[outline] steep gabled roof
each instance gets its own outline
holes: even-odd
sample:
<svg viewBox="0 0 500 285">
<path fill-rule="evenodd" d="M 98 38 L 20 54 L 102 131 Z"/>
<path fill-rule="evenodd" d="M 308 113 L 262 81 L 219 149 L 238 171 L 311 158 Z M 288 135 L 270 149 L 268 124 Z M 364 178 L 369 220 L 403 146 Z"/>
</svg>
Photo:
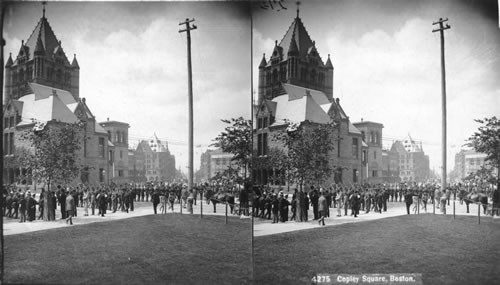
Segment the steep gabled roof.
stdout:
<svg viewBox="0 0 500 285">
<path fill-rule="evenodd" d="M 56 37 L 46 18 L 42 17 L 26 42 L 26 44 L 29 48 L 30 56 L 32 56 L 36 46 L 38 38 L 40 37 L 42 43 L 45 50 L 46 54 L 52 54 L 55 48 L 59 46 L 59 42 Z"/>
</svg>

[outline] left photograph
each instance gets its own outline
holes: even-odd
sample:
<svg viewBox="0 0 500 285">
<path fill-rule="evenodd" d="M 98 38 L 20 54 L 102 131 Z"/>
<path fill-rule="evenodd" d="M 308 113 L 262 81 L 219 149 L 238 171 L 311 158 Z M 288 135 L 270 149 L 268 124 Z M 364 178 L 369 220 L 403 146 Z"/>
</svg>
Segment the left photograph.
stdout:
<svg viewBox="0 0 500 285">
<path fill-rule="evenodd" d="M 52 2 L 2 2 L 3 18 L 2 128 L 3 132 L 2 199 L 2 282 L 9 283 L 65 284 L 79 283 L 100 284 L 227 284 L 250 284 L 252 279 L 252 220 L 249 214 L 252 109 L 251 72 L 251 16 L 248 2 Z"/>
</svg>

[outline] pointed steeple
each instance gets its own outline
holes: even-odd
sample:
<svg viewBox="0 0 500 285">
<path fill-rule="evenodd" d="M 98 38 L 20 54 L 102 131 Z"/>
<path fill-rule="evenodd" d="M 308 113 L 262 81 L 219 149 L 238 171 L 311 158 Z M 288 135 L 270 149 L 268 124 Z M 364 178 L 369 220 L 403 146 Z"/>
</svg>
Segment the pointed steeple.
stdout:
<svg viewBox="0 0 500 285">
<path fill-rule="evenodd" d="M 9 67 L 13 65 L 12 55 L 13 54 L 9 53 L 9 57 L 5 66 L 5 67 Z"/>
<path fill-rule="evenodd" d="M 330 54 L 328 54 L 328 58 L 325 64 L 326 68 L 331 69 L 333 69 L 333 66 L 330 58 Z"/>
<path fill-rule="evenodd" d="M 72 66 L 79 69 L 79 65 L 77 60 L 76 58 L 76 54 L 74 54 L 74 56 L 73 60 L 71 64 Z"/>
<path fill-rule="evenodd" d="M 267 64 L 265 57 L 265 53 L 264 52 L 263 57 L 260 64 L 259 63 L 259 68 L 264 68 Z"/>
<path fill-rule="evenodd" d="M 313 43 L 304 26 L 304 25 L 299 17 L 296 17 L 287 31 L 284 36 L 279 45 L 282 48 L 285 55 L 288 55 L 288 49 L 290 48 L 292 39 L 293 38 L 299 54 L 298 57 L 306 57 L 308 50 L 313 44 Z"/>
<path fill-rule="evenodd" d="M 60 45 L 60 44 L 48 22 L 47 17 L 46 19 L 44 13 L 42 17 L 26 42 L 26 46 L 28 46 L 30 52 L 34 51 L 36 48 L 39 37 L 44 47 L 46 54 L 52 54 L 55 48 Z"/>
</svg>

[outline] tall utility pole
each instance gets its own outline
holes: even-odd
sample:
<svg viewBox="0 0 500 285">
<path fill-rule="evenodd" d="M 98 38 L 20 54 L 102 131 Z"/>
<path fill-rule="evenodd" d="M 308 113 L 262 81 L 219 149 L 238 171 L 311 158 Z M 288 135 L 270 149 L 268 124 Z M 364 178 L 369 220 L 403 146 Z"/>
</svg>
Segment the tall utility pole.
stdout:
<svg viewBox="0 0 500 285">
<path fill-rule="evenodd" d="M 446 139 L 447 141 L 446 132 L 446 128 L 447 124 L 446 117 L 446 88 L 445 65 L 444 30 L 451 28 L 447 23 L 444 27 L 443 23 L 449 20 L 440 18 L 438 21 L 433 23 L 433 25 L 439 24 L 439 28 L 432 31 L 433 32 L 440 32 L 441 46 L 441 53 L 442 89 L 442 166 L 441 189 L 444 192 L 446 188 L 447 178 L 447 153 Z"/>
<path fill-rule="evenodd" d="M 193 187 L 193 126 L 193 103 L 192 80 L 191 52 L 191 40 L 190 31 L 198 28 L 194 24 L 190 27 L 190 22 L 194 22 L 194 19 L 187 19 L 183 22 L 179 23 L 179 25 L 185 25 L 186 28 L 178 31 L 180 32 L 178 33 L 187 32 L 187 54 L 188 62 L 187 60 L 188 70 L 188 87 L 189 113 L 188 111 L 189 119 L 189 160 L 188 183 L 188 188 L 190 191 Z"/>
</svg>

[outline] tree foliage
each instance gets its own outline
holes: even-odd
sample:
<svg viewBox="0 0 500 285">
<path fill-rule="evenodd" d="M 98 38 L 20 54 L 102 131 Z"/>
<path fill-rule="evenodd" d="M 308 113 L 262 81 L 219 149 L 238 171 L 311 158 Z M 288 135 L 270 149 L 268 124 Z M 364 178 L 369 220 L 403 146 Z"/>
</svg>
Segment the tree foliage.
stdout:
<svg viewBox="0 0 500 285">
<path fill-rule="evenodd" d="M 286 121 L 286 131 L 276 134 L 272 139 L 282 143 L 286 148 L 287 158 L 286 162 L 282 162 L 288 169 L 288 178 L 293 182 L 297 182 L 301 188 L 305 184 L 321 184 L 329 177 L 332 171 L 332 167 L 329 161 L 329 154 L 334 148 L 333 134 L 337 128 L 337 124 L 334 121 L 327 124 L 314 124 L 306 122 L 299 124 Z"/>
<path fill-rule="evenodd" d="M 79 154 L 84 136 L 84 124 L 79 122 L 71 124 L 52 122 L 47 124 L 41 123 L 36 123 L 35 127 L 26 131 L 21 134 L 20 138 L 28 144 L 33 150 L 30 155 L 26 155 L 20 166 L 30 170 L 31 177 L 39 181 L 44 181 L 50 189 L 51 182 L 69 183 L 78 176 L 82 167 Z"/>
<path fill-rule="evenodd" d="M 220 121 L 230 125 L 225 128 L 225 131 L 221 132 L 214 140 L 215 142 L 211 145 L 220 148 L 224 152 L 231 153 L 233 154 L 232 161 L 236 162 L 238 166 L 244 169 L 249 169 L 251 158 L 252 145 L 251 121 L 247 120 L 242 117 L 238 118 L 233 118 L 229 120 L 224 119 Z"/>
<path fill-rule="evenodd" d="M 474 120 L 483 125 L 479 127 L 477 131 L 470 137 L 468 138 L 466 146 L 472 147 L 478 152 L 483 153 L 487 155 L 485 161 L 489 162 L 492 166 L 497 168 L 498 172 L 500 172 L 500 120 L 494 116 L 490 118 L 478 119 Z M 500 187 L 500 179 L 497 178 L 497 187 Z"/>
</svg>

